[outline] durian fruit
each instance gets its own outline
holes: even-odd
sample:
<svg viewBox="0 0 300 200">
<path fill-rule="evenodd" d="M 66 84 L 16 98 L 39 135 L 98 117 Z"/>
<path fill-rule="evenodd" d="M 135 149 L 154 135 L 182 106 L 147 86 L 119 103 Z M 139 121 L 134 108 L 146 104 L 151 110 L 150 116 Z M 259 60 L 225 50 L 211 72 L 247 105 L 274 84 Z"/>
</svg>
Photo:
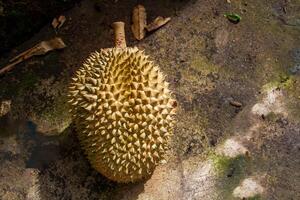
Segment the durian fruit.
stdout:
<svg viewBox="0 0 300 200">
<path fill-rule="evenodd" d="M 93 52 L 77 72 L 70 85 L 69 90 L 70 105 L 73 118 L 76 125 L 79 139 L 92 166 L 103 175 L 112 180 L 119 182 L 133 182 L 144 178 L 150 176 L 157 165 L 164 160 L 165 153 L 168 148 L 168 144 L 174 123 L 174 118 L 176 102 L 173 98 L 163 74 L 155 64 L 141 51 L 136 48 L 130 48 L 125 46 L 124 23 L 119 22 L 114 23 L 116 34 L 116 48 L 103 49 L 98 52 Z"/>
</svg>

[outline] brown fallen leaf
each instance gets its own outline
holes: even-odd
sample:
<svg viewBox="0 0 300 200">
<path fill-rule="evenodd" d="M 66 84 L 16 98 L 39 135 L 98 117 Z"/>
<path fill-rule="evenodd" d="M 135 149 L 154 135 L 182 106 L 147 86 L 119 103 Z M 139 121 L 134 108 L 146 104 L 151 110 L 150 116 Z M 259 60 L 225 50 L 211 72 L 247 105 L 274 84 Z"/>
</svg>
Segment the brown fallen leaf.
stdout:
<svg viewBox="0 0 300 200">
<path fill-rule="evenodd" d="M 58 37 L 55 38 L 47 41 L 43 41 L 31 48 L 27 50 L 10 60 L 8 65 L 0 69 L 0 75 L 4 74 L 4 73 L 9 71 L 13 69 L 14 66 L 23 61 L 33 56 L 39 55 L 43 55 L 50 51 L 57 49 L 61 49 L 66 47 L 66 46 L 62 39 Z"/>
<path fill-rule="evenodd" d="M 51 24 L 52 24 L 52 26 L 55 30 L 61 28 L 65 22 L 66 21 L 66 17 L 62 15 L 57 18 L 54 18 Z"/>
<path fill-rule="evenodd" d="M 171 19 L 170 17 L 164 18 L 160 16 L 156 18 L 156 19 L 146 26 L 147 31 L 150 32 L 159 28 L 169 22 Z"/>
<path fill-rule="evenodd" d="M 54 29 L 56 29 L 59 25 L 58 19 L 56 18 L 54 18 L 51 24 Z"/>
<path fill-rule="evenodd" d="M 62 27 L 66 20 L 66 17 L 62 15 L 60 16 L 59 16 L 58 20 L 59 24 L 57 28 L 58 29 Z"/>
<path fill-rule="evenodd" d="M 144 38 L 146 33 L 145 28 L 147 24 L 146 19 L 146 12 L 145 7 L 141 5 L 136 5 L 138 6 L 134 7 L 132 15 L 132 21 L 133 23 L 131 27 L 134 37 L 138 40 L 140 40 Z"/>
</svg>

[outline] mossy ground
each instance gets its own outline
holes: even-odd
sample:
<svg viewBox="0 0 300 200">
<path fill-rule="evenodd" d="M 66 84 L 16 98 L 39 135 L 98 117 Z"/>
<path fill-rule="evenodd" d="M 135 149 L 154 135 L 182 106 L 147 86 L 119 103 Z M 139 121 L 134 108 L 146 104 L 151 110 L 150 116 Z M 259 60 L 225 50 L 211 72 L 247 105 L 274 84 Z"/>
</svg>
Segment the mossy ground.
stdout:
<svg viewBox="0 0 300 200">
<path fill-rule="evenodd" d="M 232 194 L 232 191 L 240 184 L 243 179 L 247 177 L 247 168 L 249 164 L 250 159 L 242 155 L 232 158 L 226 156 L 220 155 L 213 153 L 211 153 L 208 157 L 208 159 L 212 160 L 214 169 L 216 173 L 217 177 L 217 186 L 219 194 L 219 196 L 223 198 L 224 199 L 235 199 Z"/>
<path fill-rule="evenodd" d="M 299 126 L 299 74 L 290 74 L 289 69 L 299 62 L 292 57 L 290 53 L 299 47 L 299 25 L 288 25 L 299 18 L 295 11 L 299 6 L 297 1 L 291 1 L 284 9 L 281 5 L 282 1 L 233 1 L 229 4 L 225 1 L 140 1 L 146 8 L 149 15 L 149 22 L 157 16 L 172 16 L 171 22 L 156 32 L 147 35 L 145 39 L 139 42 L 134 40 L 130 30 L 130 15 L 135 2 L 127 0 L 115 2 L 103 0 L 95 6 L 93 1 L 85 1 L 79 6 L 63 14 L 67 16 L 67 21 L 58 33 L 69 46 L 62 51 L 49 53 L 48 55 L 32 59 L 16 67 L 12 72 L 1 78 L 0 91 L 0 99 L 12 99 L 12 115 L 29 121 L 31 116 L 49 122 L 59 119 L 63 122 L 67 122 L 68 118 L 66 114 L 65 97 L 69 78 L 91 51 L 113 46 L 112 32 L 109 26 L 115 20 L 125 20 L 128 46 L 137 46 L 146 51 L 165 73 L 179 105 L 177 120 L 172 146 L 175 160 L 181 160 L 203 155 L 204 159 L 212 156 L 219 176 L 218 189 L 224 199 L 232 199 L 232 191 L 247 174 L 269 172 L 275 190 L 274 196 L 280 199 L 287 199 L 298 194 L 296 178 L 293 172 L 299 165 L 296 159 L 291 160 L 291 154 L 298 155 L 294 147 L 297 140 L 296 134 Z M 56 144 L 55 149 L 61 149 L 53 154 L 47 165 L 40 171 L 41 196 L 50 199 L 96 199 L 100 196 L 104 199 L 113 199 L 114 194 L 118 193 L 122 187 L 107 180 L 91 169 L 80 148 L 78 141 L 73 139 L 75 132 L 72 125 L 67 131 L 73 132 L 61 144 L 56 137 L 42 137 L 43 145 Z M 263 128 L 254 138 L 253 161 L 245 158 L 230 159 L 206 153 L 217 146 L 224 138 L 234 134 L 233 125 L 247 124 L 247 118 L 236 120 L 237 116 L 246 108 L 259 101 L 263 92 L 274 86 L 283 88 L 290 119 L 287 124 L 282 117 L 271 113 L 263 123 Z M 32 144 L 38 142 L 33 139 L 24 140 L 24 137 L 18 137 L 16 147 L 22 149 L 11 165 L 19 165 L 19 162 L 26 162 L 28 155 L 32 153 Z M 49 24 L 30 41 L 18 49 L 25 49 L 40 41 L 57 35 Z M 124 196 L 130 199 L 138 199 L 139 194 L 143 192 L 144 183 L 128 185 Z M 234 12 L 243 16 L 239 24 L 232 24 L 222 15 L 228 12 Z M 243 107 L 233 107 L 229 102 L 233 99 L 242 103 Z M 7 156 L 6 149 L 0 153 L 3 159 Z M 41 156 L 31 157 L 37 161 L 42 160 Z M 32 136 L 39 137 L 40 133 L 33 132 Z M 271 189 L 268 193 L 273 195 Z"/>
<path fill-rule="evenodd" d="M 226 156 L 214 154 L 210 154 L 212 155 L 208 157 L 213 161 L 213 163 L 216 173 L 220 176 L 224 176 L 224 174 L 228 174 L 233 168 L 238 171 L 243 170 L 243 169 L 245 166 L 246 160 L 244 156 L 240 156 L 233 158 L 228 157 Z"/>
<path fill-rule="evenodd" d="M 245 199 L 247 200 L 264 200 L 258 195 L 256 195 L 256 196 Z"/>
</svg>

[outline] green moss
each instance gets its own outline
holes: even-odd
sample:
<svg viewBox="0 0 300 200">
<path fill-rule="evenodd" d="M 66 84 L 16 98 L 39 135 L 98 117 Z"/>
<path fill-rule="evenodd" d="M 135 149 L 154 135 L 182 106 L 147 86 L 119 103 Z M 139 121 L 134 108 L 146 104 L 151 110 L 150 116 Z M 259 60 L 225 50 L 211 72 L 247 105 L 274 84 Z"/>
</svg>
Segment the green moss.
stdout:
<svg viewBox="0 0 300 200">
<path fill-rule="evenodd" d="M 300 111 L 299 113 L 300 107 L 300 90 L 299 86 L 300 78 L 296 76 L 291 75 L 284 73 L 278 73 L 277 78 L 272 81 L 266 84 L 262 87 L 262 92 L 265 92 L 264 93 L 276 88 L 281 89 L 285 91 L 285 104 L 288 111 L 296 120 L 300 121 Z M 273 113 L 271 113 L 266 117 L 271 120 L 276 120 L 277 116 Z"/>
<path fill-rule="evenodd" d="M 217 176 L 217 182 L 216 186 L 219 194 L 224 200 L 230 200 L 235 199 L 232 195 L 232 191 L 238 186 L 243 178 L 245 178 L 246 174 L 246 169 L 248 165 L 248 161 L 245 156 L 238 156 L 234 158 L 231 158 L 226 156 L 220 155 L 213 153 L 212 152 L 209 156 L 210 159 L 213 163 L 213 167 Z"/>
<path fill-rule="evenodd" d="M 216 76 L 225 80 L 230 78 L 231 77 L 237 75 L 235 74 L 236 72 L 234 71 L 229 69 L 229 67 L 221 67 L 215 64 L 214 64 L 207 58 L 205 56 L 197 55 L 192 60 L 190 65 L 193 70 L 201 74 L 201 76 L 206 77 L 212 75 L 212 76 Z M 240 74 L 237 76 L 241 77 L 245 76 L 246 79 L 247 75 L 245 74 Z"/>
<path fill-rule="evenodd" d="M 191 63 L 191 67 L 197 71 L 199 71 L 203 73 L 204 75 L 208 75 L 210 73 L 217 73 L 219 71 L 219 67 L 215 66 L 217 65 L 212 64 L 204 57 L 199 56 L 194 59 L 193 59 Z"/>
<path fill-rule="evenodd" d="M 299 88 L 300 77 L 297 77 L 299 78 L 293 80 L 293 81 L 289 86 L 287 90 L 286 106 L 289 112 L 294 118 L 295 119 L 299 122 L 300 122 L 300 114 L 299 109 L 300 111 L 300 86 Z"/>
<path fill-rule="evenodd" d="M 195 58 L 191 60 L 190 65 L 186 68 L 182 68 L 178 69 L 180 70 L 181 77 L 179 89 L 181 93 L 186 93 L 184 94 L 193 93 L 190 91 L 194 90 L 198 90 L 205 91 L 205 92 L 213 90 L 216 86 L 216 80 L 220 78 L 219 72 L 220 70 L 218 66 L 211 63 L 205 57 L 198 55 L 200 56 L 195 56 Z M 222 78 L 223 78 L 227 75 L 222 74 Z"/>
<path fill-rule="evenodd" d="M 66 104 L 66 97 L 60 96 L 61 97 L 56 97 L 56 98 L 52 106 L 47 109 L 42 113 L 43 117 L 44 117 L 50 120 L 54 120 L 58 118 L 63 118 L 69 115 L 68 112 Z"/>
<path fill-rule="evenodd" d="M 279 116 L 273 112 L 269 112 L 271 113 L 268 113 L 265 117 L 266 120 L 274 122 L 279 118 Z"/>
<path fill-rule="evenodd" d="M 68 111 L 67 103 L 67 97 L 62 95 L 57 95 L 59 96 L 54 96 L 53 102 L 51 104 L 47 103 L 46 105 L 42 105 L 41 107 L 34 110 L 35 116 L 33 119 L 34 122 L 38 124 L 38 129 L 45 134 L 54 135 L 60 134 L 68 127 L 71 122 L 71 117 Z"/>
<path fill-rule="evenodd" d="M 248 198 L 245 200 L 263 200 L 260 195 L 256 195 L 253 197 Z"/>
<path fill-rule="evenodd" d="M 279 82 L 280 86 L 280 87 L 288 90 L 292 88 L 294 83 L 294 78 L 291 76 L 285 74 L 281 74 L 280 77 L 280 81 L 279 79 L 280 83 Z"/>
<path fill-rule="evenodd" d="M 294 77 L 287 74 L 281 72 L 277 74 L 276 78 L 273 80 L 264 85 L 262 91 L 265 92 L 271 90 L 269 89 L 273 89 L 277 88 L 289 90 L 293 88 L 295 82 L 295 78 Z"/>
<path fill-rule="evenodd" d="M 214 154 L 211 156 L 211 160 L 212 159 L 215 171 L 220 175 L 221 174 L 225 174 L 223 173 L 227 172 L 230 167 L 230 165 L 232 161 L 232 159 L 231 158 L 219 155 Z"/>
<path fill-rule="evenodd" d="M 233 168 L 236 170 L 240 171 L 243 167 L 245 165 L 246 161 L 244 156 L 238 156 L 234 158 L 231 158 L 226 156 L 220 155 L 214 153 L 210 155 L 210 159 L 213 161 L 213 165 L 216 172 L 219 176 L 224 176 L 222 175 L 226 174 Z"/>
<path fill-rule="evenodd" d="M 300 107 L 300 89 L 296 86 L 298 85 L 296 79 L 293 77 L 290 77 L 282 79 L 282 81 L 277 81 L 271 82 L 263 86 L 263 92 L 269 91 L 269 90 L 277 88 L 282 89 L 285 91 L 285 98 L 284 100 L 286 110 L 287 108 L 288 114 L 293 117 L 290 119 L 293 119 L 299 122 L 300 122 L 300 111 L 299 113 Z M 272 112 L 266 116 L 266 120 L 267 119 L 274 122 L 278 117 L 280 117 Z"/>
</svg>

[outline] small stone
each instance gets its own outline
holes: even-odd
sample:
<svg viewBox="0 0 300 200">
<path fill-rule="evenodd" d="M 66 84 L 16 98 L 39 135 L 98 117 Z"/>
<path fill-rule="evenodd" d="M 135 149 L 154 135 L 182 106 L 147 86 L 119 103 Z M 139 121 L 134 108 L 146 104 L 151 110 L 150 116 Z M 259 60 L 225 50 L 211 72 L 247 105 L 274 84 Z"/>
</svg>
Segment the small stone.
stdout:
<svg viewBox="0 0 300 200">
<path fill-rule="evenodd" d="M 5 100 L 1 102 L 0 105 L 0 117 L 1 117 L 7 114 L 11 109 L 11 100 Z"/>
<path fill-rule="evenodd" d="M 237 107 L 241 107 L 242 105 L 243 104 L 237 101 L 233 100 L 231 102 L 230 100 L 230 105 Z"/>
</svg>

